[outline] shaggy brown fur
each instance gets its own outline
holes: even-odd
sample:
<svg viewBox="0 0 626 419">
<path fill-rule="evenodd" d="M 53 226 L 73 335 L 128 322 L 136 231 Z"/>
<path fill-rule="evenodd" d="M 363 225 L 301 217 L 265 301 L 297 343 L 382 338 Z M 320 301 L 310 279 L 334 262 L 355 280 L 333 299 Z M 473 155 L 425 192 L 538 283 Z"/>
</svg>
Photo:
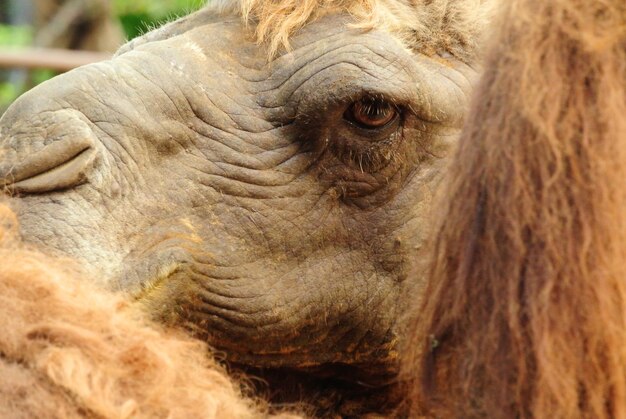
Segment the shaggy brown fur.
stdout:
<svg viewBox="0 0 626 419">
<path fill-rule="evenodd" d="M 431 280 L 424 302 L 412 324 L 413 350 L 407 360 L 407 374 L 414 378 L 414 412 L 444 417 L 538 418 L 593 418 L 626 417 L 626 187 L 626 3 L 622 0 L 508 0 L 475 100 L 475 105 L 442 196 L 445 203 L 439 223 Z"/>
<path fill-rule="evenodd" d="M 90 281 L 79 281 L 65 266 L 66 262 L 50 259 L 39 253 L 18 247 L 13 238 L 17 229 L 15 217 L 6 206 L 0 204 L 0 310 L 2 329 L 0 335 L 0 418 L 100 417 L 105 418 L 246 418 L 267 417 L 258 404 L 242 396 L 239 388 L 215 362 L 207 357 L 208 348 L 202 343 L 147 323 L 120 298 L 106 293 L 90 285 Z"/>
<path fill-rule="evenodd" d="M 446 52 L 468 62 L 474 60 L 491 9 L 492 0 L 249 0 L 218 0 L 210 3 L 214 7 L 241 14 L 245 20 L 255 23 L 255 32 L 259 42 L 268 41 L 270 57 L 274 55 L 281 46 L 289 49 L 289 36 L 312 20 L 331 13 L 344 13 L 354 16 L 358 22 L 355 26 L 366 30 L 375 28 L 395 34 L 410 48 L 425 54 L 432 54 Z"/>
</svg>

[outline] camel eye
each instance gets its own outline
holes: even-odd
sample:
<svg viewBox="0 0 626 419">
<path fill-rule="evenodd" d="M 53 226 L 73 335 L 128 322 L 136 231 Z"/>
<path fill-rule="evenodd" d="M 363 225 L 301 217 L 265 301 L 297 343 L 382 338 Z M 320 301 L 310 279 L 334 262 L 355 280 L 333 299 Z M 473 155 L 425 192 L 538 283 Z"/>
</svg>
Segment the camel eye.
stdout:
<svg viewBox="0 0 626 419">
<path fill-rule="evenodd" d="M 397 119 L 399 113 L 397 108 L 392 104 L 385 100 L 373 98 L 364 98 L 352 104 L 348 109 L 344 115 L 345 119 L 356 124 L 362 128 L 369 129 L 376 129 L 384 127 Z"/>
</svg>

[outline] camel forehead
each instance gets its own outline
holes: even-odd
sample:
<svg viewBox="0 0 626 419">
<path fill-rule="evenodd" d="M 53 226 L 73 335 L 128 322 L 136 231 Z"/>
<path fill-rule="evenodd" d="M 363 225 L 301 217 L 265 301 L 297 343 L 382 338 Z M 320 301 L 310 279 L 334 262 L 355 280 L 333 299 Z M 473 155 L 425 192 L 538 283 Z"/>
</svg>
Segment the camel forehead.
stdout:
<svg viewBox="0 0 626 419">
<path fill-rule="evenodd" d="M 381 29 L 398 35 L 410 49 L 433 53 L 445 51 L 465 61 L 471 60 L 475 56 L 479 38 L 489 16 L 493 0 L 290 0 L 283 1 L 266 0 L 217 0 L 215 7 L 240 14 L 247 21 L 256 23 L 255 33 L 259 41 L 268 41 L 270 55 L 274 54 L 281 46 L 289 48 L 289 36 L 308 23 L 324 15 L 345 12 L 356 19 L 355 26 L 365 29 Z"/>
<path fill-rule="evenodd" d="M 246 27 L 249 38 L 265 46 L 269 57 L 274 59 L 280 51 L 290 50 L 292 36 L 313 21 L 331 14 L 343 14 L 351 17 L 349 26 L 363 30 L 378 29 L 392 34 L 411 50 L 430 55 L 446 53 L 466 62 L 473 62 L 476 58 L 484 29 L 487 25 L 494 0 L 287 0 L 283 1 L 267 0 L 213 0 L 205 7 L 196 13 L 169 24 L 134 41 L 130 45 L 171 36 L 205 23 L 229 17 L 237 17 Z"/>
</svg>

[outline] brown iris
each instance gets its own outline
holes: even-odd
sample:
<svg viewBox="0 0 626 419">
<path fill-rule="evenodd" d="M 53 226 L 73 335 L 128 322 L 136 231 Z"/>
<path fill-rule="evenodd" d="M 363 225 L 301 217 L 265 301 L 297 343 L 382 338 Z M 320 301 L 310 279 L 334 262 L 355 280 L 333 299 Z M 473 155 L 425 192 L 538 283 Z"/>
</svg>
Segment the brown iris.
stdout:
<svg viewBox="0 0 626 419">
<path fill-rule="evenodd" d="M 398 114 L 396 107 L 387 101 L 371 98 L 365 98 L 353 103 L 346 113 L 345 118 L 364 128 L 373 129 L 384 127 L 395 119 Z"/>
</svg>

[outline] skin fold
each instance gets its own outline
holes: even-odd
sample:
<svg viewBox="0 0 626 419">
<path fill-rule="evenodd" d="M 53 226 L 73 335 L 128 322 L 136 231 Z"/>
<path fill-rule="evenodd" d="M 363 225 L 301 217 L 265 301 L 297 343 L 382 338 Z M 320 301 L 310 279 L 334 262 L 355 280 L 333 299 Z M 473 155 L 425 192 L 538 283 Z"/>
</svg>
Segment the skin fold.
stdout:
<svg viewBox="0 0 626 419">
<path fill-rule="evenodd" d="M 19 99 L 0 120 L 0 184 L 17 197 L 13 202 L 25 241 L 78 260 L 100 286 L 127 294 L 160 321 L 185 327 L 224 353 L 228 361 L 270 378 L 273 371 L 293 371 L 299 383 L 332 380 L 366 392 L 381 391 L 393 383 L 398 369 L 397 347 L 402 335 L 398 320 L 409 294 L 419 291 L 420 247 L 429 225 L 425 217 L 448 150 L 457 140 L 475 73 L 471 65 L 446 54 L 425 54 L 408 49 L 391 32 L 356 29 L 347 15 L 328 15 L 313 21 L 291 38 L 291 49 L 270 60 L 237 17 L 217 15 L 205 10 L 125 45 L 114 59 L 74 70 L 39 86 Z M 393 111 L 393 120 L 381 127 L 369 128 L 353 119 L 354 103 L 383 104 Z M 277 391 L 292 384 L 268 380 Z"/>
</svg>

